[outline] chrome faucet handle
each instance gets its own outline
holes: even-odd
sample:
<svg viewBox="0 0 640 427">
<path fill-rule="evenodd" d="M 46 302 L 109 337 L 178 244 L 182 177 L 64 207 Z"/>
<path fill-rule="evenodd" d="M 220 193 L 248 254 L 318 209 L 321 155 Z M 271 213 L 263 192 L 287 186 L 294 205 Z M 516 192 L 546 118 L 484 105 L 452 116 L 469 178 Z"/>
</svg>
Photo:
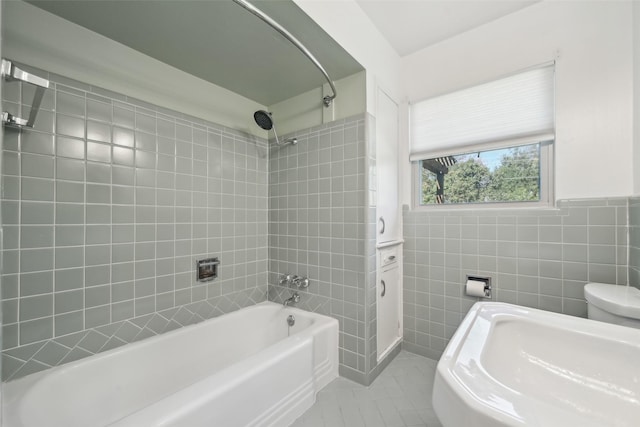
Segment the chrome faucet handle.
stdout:
<svg viewBox="0 0 640 427">
<path fill-rule="evenodd" d="M 290 273 L 286 273 L 282 275 L 279 281 L 280 286 L 281 285 L 285 285 L 289 284 L 292 280 L 294 276 L 293 277 Z"/>
<path fill-rule="evenodd" d="M 292 275 L 289 281 L 289 285 L 293 285 L 298 286 L 298 284 L 297 284 L 300 278 L 300 277 L 296 275 Z"/>
<path fill-rule="evenodd" d="M 302 288 L 304 289 L 308 288 L 310 284 L 310 280 L 308 277 L 304 276 L 305 277 L 298 277 L 296 281 L 294 283 L 298 288 Z"/>
<path fill-rule="evenodd" d="M 294 292 L 291 297 L 294 303 L 298 303 L 300 300 L 300 294 L 298 292 Z"/>
</svg>

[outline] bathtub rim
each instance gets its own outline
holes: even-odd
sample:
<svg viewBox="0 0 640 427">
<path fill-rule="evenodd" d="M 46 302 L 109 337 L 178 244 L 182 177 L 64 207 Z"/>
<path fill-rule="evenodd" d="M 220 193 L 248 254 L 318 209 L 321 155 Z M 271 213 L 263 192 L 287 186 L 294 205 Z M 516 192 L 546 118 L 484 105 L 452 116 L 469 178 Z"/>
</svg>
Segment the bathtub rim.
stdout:
<svg viewBox="0 0 640 427">
<path fill-rule="evenodd" d="M 224 318 L 228 321 L 234 317 L 242 316 L 246 311 L 258 309 L 262 307 L 283 309 L 296 315 L 312 317 L 312 323 L 302 331 L 273 343 L 261 350 L 261 352 L 272 347 L 281 345 L 283 341 L 294 339 L 302 339 L 310 335 L 315 331 L 330 327 L 335 324 L 338 329 L 338 320 L 329 316 L 304 310 L 296 307 L 286 306 L 270 301 L 264 301 L 196 323 L 150 337 L 61 365 L 56 366 L 10 381 L 2 383 L 2 418 L 6 426 L 22 426 L 23 423 L 20 416 L 23 412 L 22 401 L 38 382 L 51 375 L 62 375 L 92 361 L 105 360 L 116 358 L 123 353 L 135 350 L 140 351 L 155 344 L 159 340 L 169 340 L 174 336 L 191 333 L 208 327 Z M 337 376 L 338 366 L 337 359 L 333 369 L 326 363 L 320 363 L 314 370 L 313 375 L 321 374 L 325 379 L 319 382 L 318 390 Z M 169 396 L 164 396 L 163 398 L 141 407 L 126 416 L 132 415 L 143 410 Z M 192 385 L 199 383 L 207 376 L 175 390 L 172 394 L 177 393 Z M 336 358 L 339 351 L 336 347 L 335 352 Z M 119 422 L 123 417 L 111 422 Z M 214 373 L 210 376 L 218 375 Z"/>
</svg>

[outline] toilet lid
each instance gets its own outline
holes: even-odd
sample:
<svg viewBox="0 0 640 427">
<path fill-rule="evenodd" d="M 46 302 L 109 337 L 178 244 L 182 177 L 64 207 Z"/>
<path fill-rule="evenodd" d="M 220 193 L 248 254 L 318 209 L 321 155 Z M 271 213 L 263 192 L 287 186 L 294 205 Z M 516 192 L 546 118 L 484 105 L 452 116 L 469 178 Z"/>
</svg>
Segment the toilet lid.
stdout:
<svg viewBox="0 0 640 427">
<path fill-rule="evenodd" d="M 588 302 L 601 309 L 613 314 L 630 318 L 640 319 L 640 290 L 632 286 L 615 285 L 599 283 L 587 283 L 584 288 L 585 297 Z"/>
</svg>

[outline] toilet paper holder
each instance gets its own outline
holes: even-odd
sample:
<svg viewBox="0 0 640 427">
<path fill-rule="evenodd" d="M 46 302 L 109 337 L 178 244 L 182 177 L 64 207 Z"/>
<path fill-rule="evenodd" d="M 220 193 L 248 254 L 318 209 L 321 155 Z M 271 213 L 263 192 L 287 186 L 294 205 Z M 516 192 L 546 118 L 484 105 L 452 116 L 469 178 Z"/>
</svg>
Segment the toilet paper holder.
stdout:
<svg viewBox="0 0 640 427">
<path fill-rule="evenodd" d="M 484 284 L 484 298 L 492 298 L 492 291 L 491 278 L 489 277 L 484 277 L 466 275 L 467 283 L 470 281 L 479 282 L 483 282 Z M 472 295 L 473 296 L 483 297 L 481 295 Z M 470 295 L 468 292 L 466 289 L 466 293 Z"/>
</svg>

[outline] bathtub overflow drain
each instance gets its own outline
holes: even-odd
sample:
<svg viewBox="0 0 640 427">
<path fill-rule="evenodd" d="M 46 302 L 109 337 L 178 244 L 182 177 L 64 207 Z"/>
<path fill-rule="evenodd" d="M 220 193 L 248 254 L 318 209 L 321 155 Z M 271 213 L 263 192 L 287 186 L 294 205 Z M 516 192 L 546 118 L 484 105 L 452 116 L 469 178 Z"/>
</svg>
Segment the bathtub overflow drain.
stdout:
<svg viewBox="0 0 640 427">
<path fill-rule="evenodd" d="M 287 323 L 289 327 L 291 327 L 295 325 L 295 317 L 293 315 L 289 315 L 287 318 Z"/>
</svg>

